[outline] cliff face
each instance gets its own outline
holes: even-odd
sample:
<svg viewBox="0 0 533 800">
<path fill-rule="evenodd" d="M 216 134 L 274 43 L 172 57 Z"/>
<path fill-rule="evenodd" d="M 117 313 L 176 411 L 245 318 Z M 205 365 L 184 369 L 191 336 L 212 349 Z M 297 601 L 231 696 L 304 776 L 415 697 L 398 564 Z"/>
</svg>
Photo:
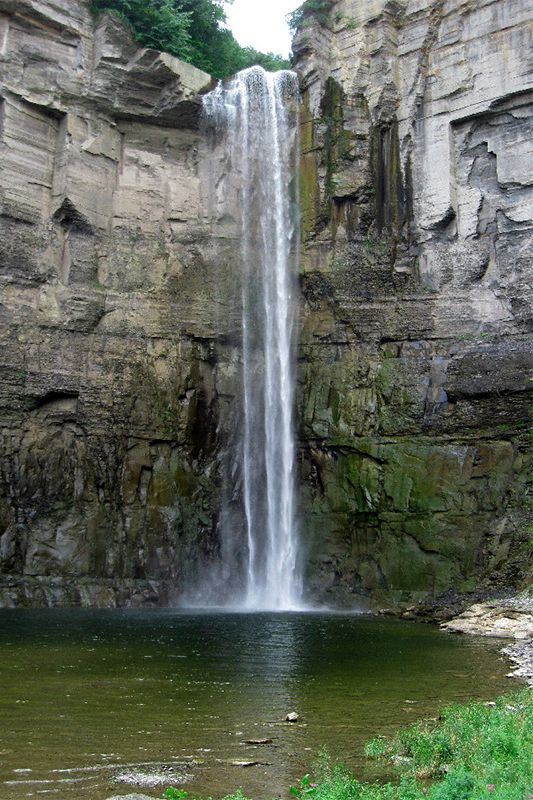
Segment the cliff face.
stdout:
<svg viewBox="0 0 533 800">
<path fill-rule="evenodd" d="M 0 564 L 3 602 L 69 603 L 164 602 L 180 571 L 191 568 L 193 543 L 209 550 L 218 508 L 218 484 L 211 468 L 217 423 L 210 351 L 221 278 L 206 266 L 206 255 L 211 249 L 197 164 L 199 95 L 211 85 L 211 77 L 167 55 L 139 49 L 118 17 L 104 15 L 98 23 L 88 14 L 88 3 L 63 0 L 0 1 L 1 155 L 2 162 L 0 236 L 3 300 L 0 317 L 1 335 L 2 484 L 0 498 Z"/>
<path fill-rule="evenodd" d="M 519 585 L 531 577 L 528 508 L 531 338 L 531 77 L 526 7 L 520 2 L 338 0 L 328 26 L 304 25 L 296 38 L 297 66 L 302 76 L 302 291 L 299 396 L 302 529 L 310 593 L 322 599 L 355 604 L 362 600 L 400 604 L 444 591 Z M 0 256 L 2 281 L 0 410 L 3 454 L 0 493 L 0 604 L 100 604 L 168 602 L 221 555 L 217 527 L 229 450 L 240 434 L 235 400 L 239 369 L 235 277 L 231 271 L 237 221 L 225 216 L 212 228 L 225 184 L 202 172 L 198 94 L 210 87 L 209 76 L 164 54 L 139 49 L 116 16 L 90 17 L 85 0 L 0 0 L 1 169 Z"/>
<path fill-rule="evenodd" d="M 316 590 L 348 599 L 369 594 L 386 602 L 405 603 L 429 593 L 516 585 L 531 578 L 530 484 L 532 239 L 533 215 L 531 34 L 529 6 L 513 0 L 369 2 L 341 0 L 333 5 L 328 27 L 306 19 L 295 39 L 296 67 L 301 71 L 304 91 L 302 191 L 305 238 L 302 272 L 304 300 L 302 341 L 301 416 L 304 522 Z"/>
</svg>

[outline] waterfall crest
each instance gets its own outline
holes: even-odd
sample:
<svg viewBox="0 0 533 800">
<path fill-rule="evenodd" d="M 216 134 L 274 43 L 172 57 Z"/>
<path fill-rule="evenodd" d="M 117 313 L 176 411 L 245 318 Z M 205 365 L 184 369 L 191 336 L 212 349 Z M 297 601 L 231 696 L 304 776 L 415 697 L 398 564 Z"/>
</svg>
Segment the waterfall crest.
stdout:
<svg viewBox="0 0 533 800">
<path fill-rule="evenodd" d="M 242 327 L 242 421 L 239 448 L 234 458 L 233 481 L 239 485 L 245 530 L 240 533 L 240 545 L 244 553 L 237 597 L 233 596 L 232 603 L 251 609 L 293 609 L 301 604 L 301 582 L 298 564 L 298 536 L 295 503 L 295 449 L 293 427 L 294 381 L 292 351 L 295 316 L 294 286 L 298 253 L 298 221 L 294 196 L 297 159 L 295 110 L 298 94 L 297 76 L 291 72 L 266 73 L 261 67 L 253 67 L 236 75 L 228 86 L 220 86 L 204 98 L 204 113 L 208 124 L 216 131 L 225 151 L 224 156 L 238 188 L 235 195 L 240 219 L 240 297 L 235 299 L 240 306 Z M 236 537 L 235 531 L 223 531 L 222 536 Z"/>
</svg>

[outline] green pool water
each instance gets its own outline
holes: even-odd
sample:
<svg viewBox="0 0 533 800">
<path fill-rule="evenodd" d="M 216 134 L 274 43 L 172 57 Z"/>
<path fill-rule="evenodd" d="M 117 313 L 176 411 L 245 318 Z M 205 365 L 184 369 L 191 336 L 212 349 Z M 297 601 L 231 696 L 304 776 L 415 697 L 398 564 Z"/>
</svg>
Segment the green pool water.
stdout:
<svg viewBox="0 0 533 800">
<path fill-rule="evenodd" d="M 370 736 L 389 733 L 414 719 L 435 715 L 439 706 L 452 700 L 491 699 L 509 688 L 508 667 L 498 653 L 501 642 L 454 636 L 429 625 L 352 615 L 323 613 L 195 613 L 166 610 L 51 610 L 0 610 L 0 800 L 40 797 L 100 800 L 137 791 L 159 799 L 169 785 L 180 786 L 191 795 L 219 797 L 239 787 L 255 798 L 287 796 L 290 785 L 307 772 L 324 746 L 362 779 L 385 777 L 384 768 L 364 760 L 361 744 Z M 283 721 L 292 710 L 300 715 L 297 724 Z M 249 740 L 272 740 L 261 745 Z"/>
</svg>

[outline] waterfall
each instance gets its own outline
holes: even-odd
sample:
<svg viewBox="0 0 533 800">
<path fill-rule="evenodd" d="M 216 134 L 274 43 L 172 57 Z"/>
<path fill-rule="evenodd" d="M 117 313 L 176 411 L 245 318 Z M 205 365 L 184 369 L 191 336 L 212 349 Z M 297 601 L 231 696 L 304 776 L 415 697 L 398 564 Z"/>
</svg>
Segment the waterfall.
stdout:
<svg viewBox="0 0 533 800">
<path fill-rule="evenodd" d="M 234 483 L 239 485 L 245 530 L 240 533 L 240 547 L 243 551 L 238 596 L 232 601 L 249 609 L 290 609 L 300 606 L 301 586 L 298 564 L 298 536 L 295 505 L 295 449 L 293 427 L 294 378 L 292 355 L 295 308 L 294 286 L 298 253 L 298 228 L 294 197 L 297 151 L 296 143 L 298 82 L 296 74 L 286 71 L 267 73 L 260 67 L 253 67 L 235 75 L 227 87 L 221 86 L 204 97 L 204 112 L 208 125 L 217 132 L 235 188 L 233 216 L 238 219 L 240 294 L 234 301 L 240 305 L 242 338 L 241 433 L 231 472 Z M 236 537 L 235 530 L 222 530 L 222 536 Z"/>
</svg>

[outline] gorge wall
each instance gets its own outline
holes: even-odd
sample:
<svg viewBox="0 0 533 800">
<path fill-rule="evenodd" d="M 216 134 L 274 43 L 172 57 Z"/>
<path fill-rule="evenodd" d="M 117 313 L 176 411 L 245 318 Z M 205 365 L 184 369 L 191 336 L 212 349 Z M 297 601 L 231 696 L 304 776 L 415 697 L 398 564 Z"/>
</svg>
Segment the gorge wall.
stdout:
<svg viewBox="0 0 533 800">
<path fill-rule="evenodd" d="M 305 240 L 302 269 L 304 303 L 301 345 L 301 405 L 305 524 L 317 587 L 347 598 L 369 594 L 400 605 L 453 589 L 460 592 L 519 585 L 531 579 L 531 337 L 533 177 L 532 138 L 531 4 L 508 0 L 416 0 L 384 2 L 341 0 L 332 4 L 327 26 L 305 18 L 293 44 L 303 85 L 302 188 Z"/>
<path fill-rule="evenodd" d="M 515 588 L 531 582 L 530 434 L 532 177 L 531 160 L 531 46 L 527 4 L 512 1 L 337 0 L 325 25 L 306 19 L 295 40 L 296 66 L 301 75 L 302 292 L 298 400 L 302 532 L 309 592 L 315 598 L 337 603 L 404 606 L 442 593 Z M 232 269 L 236 244 L 235 219 L 216 217 L 224 186 L 201 168 L 200 94 L 212 86 L 210 76 L 167 55 L 137 48 L 125 26 L 112 14 L 93 19 L 84 0 L 0 0 L 0 136 L 1 370 L 0 605 L 114 605 L 173 602 L 220 557 L 218 524 L 228 451 L 238 437 L 239 312 Z"/>
<path fill-rule="evenodd" d="M 199 92 L 213 85 L 210 76 L 167 55 L 139 49 L 125 25 L 113 14 L 94 21 L 84 1 L 0 2 L 2 105 L 2 183 L 1 250 L 3 301 L 1 314 L 3 378 L 1 384 L 2 426 L 1 563 L 4 603 L 81 603 L 164 602 L 185 562 L 191 569 L 191 543 L 210 549 L 217 506 L 217 478 L 210 469 L 216 424 L 211 346 L 216 333 L 214 307 L 225 279 L 207 267 L 212 245 L 204 215 L 197 167 Z"/>
</svg>

